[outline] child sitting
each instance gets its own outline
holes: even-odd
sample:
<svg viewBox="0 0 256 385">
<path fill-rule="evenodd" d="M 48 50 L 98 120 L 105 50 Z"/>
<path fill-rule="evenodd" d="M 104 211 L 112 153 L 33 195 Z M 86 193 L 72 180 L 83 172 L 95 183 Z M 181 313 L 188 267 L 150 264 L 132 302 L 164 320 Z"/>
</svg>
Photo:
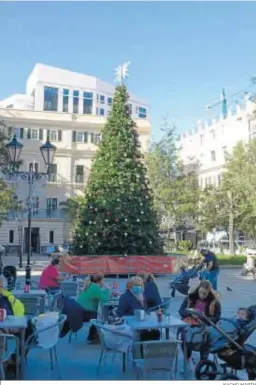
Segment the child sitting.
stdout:
<svg viewBox="0 0 256 385">
<path fill-rule="evenodd" d="M 244 327 L 248 325 L 252 319 L 252 315 L 248 308 L 238 308 L 237 312 L 235 317 L 222 319 L 216 324 L 216 327 L 213 326 L 188 328 L 186 331 L 186 342 L 195 346 L 194 350 L 200 350 L 202 343 L 207 343 L 209 349 L 217 350 L 222 348 L 229 343 L 228 339 L 216 328 L 219 328 L 233 340 L 237 339 L 241 333 Z"/>
</svg>

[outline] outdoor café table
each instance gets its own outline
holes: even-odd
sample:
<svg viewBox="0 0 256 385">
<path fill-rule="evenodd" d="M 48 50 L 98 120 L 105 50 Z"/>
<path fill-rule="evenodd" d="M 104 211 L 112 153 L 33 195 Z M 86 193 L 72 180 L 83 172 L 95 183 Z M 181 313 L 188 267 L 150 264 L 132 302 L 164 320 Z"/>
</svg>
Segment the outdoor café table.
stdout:
<svg viewBox="0 0 256 385">
<path fill-rule="evenodd" d="M 0 329 L 15 329 L 18 331 L 20 338 L 20 380 L 24 379 L 25 356 L 25 349 L 24 351 L 25 345 L 25 333 L 27 325 L 27 317 L 25 316 L 7 316 L 5 320 L 1 322 L 0 323 Z"/>
<path fill-rule="evenodd" d="M 148 315 L 146 313 L 144 320 L 139 321 L 133 316 L 124 316 L 123 318 L 131 328 L 133 330 L 134 340 L 135 342 L 140 340 L 139 338 L 140 334 L 139 332 L 143 330 L 166 329 L 166 331 L 172 329 L 182 328 L 183 329 L 189 326 L 180 319 L 172 316 L 164 316 L 161 322 L 158 321 L 156 313 L 152 313 Z M 187 348 L 185 343 L 184 345 L 184 377 L 186 380 L 187 372 Z"/>
<path fill-rule="evenodd" d="M 12 291 L 13 295 L 22 301 L 22 298 L 28 298 L 39 297 L 40 299 L 40 314 L 43 314 L 45 311 L 45 302 L 47 294 L 45 290 L 35 289 L 31 289 L 29 293 L 24 293 L 24 290 L 14 290 Z"/>
</svg>

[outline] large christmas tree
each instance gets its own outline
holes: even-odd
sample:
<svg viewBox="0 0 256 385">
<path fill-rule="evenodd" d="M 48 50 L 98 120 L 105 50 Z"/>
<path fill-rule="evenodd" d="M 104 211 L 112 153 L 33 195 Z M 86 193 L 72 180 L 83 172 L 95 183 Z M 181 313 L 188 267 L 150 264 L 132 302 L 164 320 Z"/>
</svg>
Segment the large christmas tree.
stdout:
<svg viewBox="0 0 256 385">
<path fill-rule="evenodd" d="M 127 103 L 129 97 L 125 84 L 116 87 L 112 111 L 102 131 L 102 140 L 93 163 L 85 197 L 86 204 L 78 214 L 77 223 L 74 240 L 74 252 L 78 255 L 145 255 L 162 254 L 161 242 L 158 236 L 158 229 L 156 215 L 153 209 L 153 203 L 147 180 L 145 167 L 143 163 L 136 126 L 131 117 Z"/>
</svg>

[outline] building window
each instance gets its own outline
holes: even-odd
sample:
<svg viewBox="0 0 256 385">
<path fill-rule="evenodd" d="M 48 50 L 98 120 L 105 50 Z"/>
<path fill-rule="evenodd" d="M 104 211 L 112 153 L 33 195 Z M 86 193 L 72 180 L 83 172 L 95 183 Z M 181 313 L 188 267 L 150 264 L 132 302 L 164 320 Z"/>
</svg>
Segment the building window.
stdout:
<svg viewBox="0 0 256 385">
<path fill-rule="evenodd" d="M 211 177 L 208 177 L 208 186 L 212 186 L 210 185 L 212 184 Z"/>
<path fill-rule="evenodd" d="M 75 178 L 75 182 L 78 183 L 84 183 L 84 166 L 82 165 L 76 165 Z"/>
<path fill-rule="evenodd" d="M 63 112 L 68 112 L 69 98 L 69 91 L 68 89 L 64 89 L 63 92 Z"/>
<path fill-rule="evenodd" d="M 51 130 L 50 133 L 50 141 L 57 141 L 58 136 L 57 131 L 58 130 Z"/>
<path fill-rule="evenodd" d="M 37 216 L 39 212 L 39 197 L 37 196 L 33 196 L 32 199 L 32 214 L 33 216 Z"/>
<path fill-rule="evenodd" d="M 146 118 L 147 116 L 147 112 L 146 108 L 142 107 L 139 107 L 138 114 L 139 118 Z"/>
<path fill-rule="evenodd" d="M 13 243 L 14 241 L 14 230 L 9 230 L 9 243 Z"/>
<path fill-rule="evenodd" d="M 56 182 L 57 180 L 57 164 L 53 164 L 53 163 L 49 165 L 49 170 L 48 181 L 51 182 Z"/>
<path fill-rule="evenodd" d="M 9 109 L 12 109 L 14 106 L 12 103 L 11 105 L 9 105 L 5 108 Z"/>
<path fill-rule="evenodd" d="M 99 100 L 101 104 L 104 104 L 105 102 L 105 96 L 104 95 L 100 95 L 100 96 Z"/>
<path fill-rule="evenodd" d="M 130 103 L 126 104 L 128 105 L 128 109 L 131 116 L 132 114 L 132 104 Z"/>
<path fill-rule="evenodd" d="M 204 135 L 200 135 L 200 145 L 203 145 L 204 143 Z"/>
<path fill-rule="evenodd" d="M 102 107 L 100 110 L 100 114 L 98 115 L 103 116 L 105 115 L 105 111 Z"/>
<path fill-rule="evenodd" d="M 58 109 L 58 88 L 50 87 L 44 87 L 44 110 L 47 111 L 57 111 Z"/>
<path fill-rule="evenodd" d="M 101 138 L 101 134 L 97 134 L 91 133 L 91 143 L 96 144 L 94 145 L 98 145 L 100 143 L 102 136 Z"/>
<path fill-rule="evenodd" d="M 221 175 L 219 173 L 218 178 L 218 186 L 222 185 L 221 184 Z"/>
<path fill-rule="evenodd" d="M 223 152 L 224 160 L 227 161 L 228 161 L 228 156 L 227 147 L 225 146 L 223 146 Z"/>
<path fill-rule="evenodd" d="M 214 129 L 210 131 L 211 135 L 211 139 L 215 139 L 216 135 L 216 131 Z"/>
<path fill-rule="evenodd" d="M 38 140 L 39 138 L 39 134 L 38 129 L 31 129 L 31 139 L 34 140 Z"/>
<path fill-rule="evenodd" d="M 82 143 L 83 141 L 84 143 L 84 133 L 82 132 L 77 132 L 76 138 L 76 142 Z"/>
<path fill-rule="evenodd" d="M 93 98 L 93 94 L 90 92 L 84 92 L 83 103 L 83 114 L 92 114 Z"/>
<path fill-rule="evenodd" d="M 40 128 L 39 131 L 39 140 L 44 140 L 44 130 Z"/>
<path fill-rule="evenodd" d="M 53 215 L 51 214 L 56 211 L 58 206 L 58 199 L 56 198 L 47 198 L 46 204 L 47 208 L 47 215 L 49 216 Z"/>
<path fill-rule="evenodd" d="M 18 129 L 19 131 L 19 138 L 22 139 L 24 138 L 24 128 L 22 127 Z"/>
<path fill-rule="evenodd" d="M 72 136 L 72 140 L 73 142 L 86 143 L 88 142 L 88 133 L 86 132 L 79 132 L 73 131 Z"/>
<path fill-rule="evenodd" d="M 48 130 L 47 132 L 47 136 L 50 140 L 51 141 L 62 141 L 62 131 L 60 130 Z"/>
<path fill-rule="evenodd" d="M 108 97 L 107 100 L 107 104 L 110 106 L 112 106 L 113 100 L 111 97 Z"/>
<path fill-rule="evenodd" d="M 73 91 L 73 112 L 74 114 L 78 114 L 79 108 L 79 91 Z"/>
<path fill-rule="evenodd" d="M 38 173 L 39 171 L 39 164 L 37 163 L 32 162 L 30 163 L 29 164 L 29 170 L 33 169 L 32 170 L 33 172 Z"/>
<path fill-rule="evenodd" d="M 211 151 L 211 161 L 216 161 L 216 155 L 215 151 Z"/>
<path fill-rule="evenodd" d="M 49 243 L 54 244 L 54 232 L 52 229 L 49 233 Z"/>
</svg>

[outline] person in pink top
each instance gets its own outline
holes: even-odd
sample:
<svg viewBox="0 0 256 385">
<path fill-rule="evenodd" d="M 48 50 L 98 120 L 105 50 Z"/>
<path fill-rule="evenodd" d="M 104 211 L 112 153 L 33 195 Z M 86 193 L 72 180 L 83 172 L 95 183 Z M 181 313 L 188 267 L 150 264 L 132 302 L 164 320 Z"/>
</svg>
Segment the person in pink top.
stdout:
<svg viewBox="0 0 256 385">
<path fill-rule="evenodd" d="M 181 317 L 185 322 L 190 323 L 191 327 L 198 326 L 198 323 L 193 323 L 191 319 L 190 314 L 188 309 L 191 308 L 196 310 L 206 315 L 213 323 L 217 323 L 221 316 L 221 305 L 218 299 L 216 292 L 214 291 L 210 282 L 205 280 L 202 280 L 199 285 L 192 291 L 189 294 L 182 304 L 179 310 L 179 313 Z M 192 351 L 187 348 L 187 356 L 190 367 L 192 370 L 192 360 L 191 362 Z M 201 360 L 208 359 L 201 352 Z"/>
<path fill-rule="evenodd" d="M 56 259 L 53 259 L 51 265 L 45 268 L 41 275 L 40 279 L 39 284 L 40 289 L 43 289 L 47 291 L 54 291 L 59 289 L 60 287 L 59 282 L 65 278 L 60 277 L 59 272 L 59 265 L 60 261 L 58 258 L 54 258 Z"/>
</svg>

